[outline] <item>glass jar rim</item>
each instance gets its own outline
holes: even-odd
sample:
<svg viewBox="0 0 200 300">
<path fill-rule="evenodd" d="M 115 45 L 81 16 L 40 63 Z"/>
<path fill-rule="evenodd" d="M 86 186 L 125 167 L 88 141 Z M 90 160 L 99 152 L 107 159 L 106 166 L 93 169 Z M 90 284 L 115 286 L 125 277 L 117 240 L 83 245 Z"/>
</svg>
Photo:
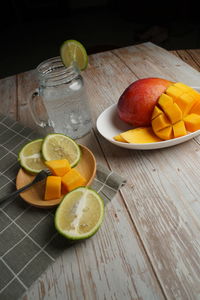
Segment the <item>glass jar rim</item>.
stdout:
<svg viewBox="0 0 200 300">
<path fill-rule="evenodd" d="M 77 77 L 80 73 L 80 72 L 77 65 L 75 61 L 68 67 L 65 67 L 60 57 L 58 56 L 56 57 L 50 58 L 40 63 L 36 68 L 39 77 L 39 81 L 43 82 L 46 85 L 51 85 L 49 86 L 62 84 L 68 82 Z"/>
</svg>

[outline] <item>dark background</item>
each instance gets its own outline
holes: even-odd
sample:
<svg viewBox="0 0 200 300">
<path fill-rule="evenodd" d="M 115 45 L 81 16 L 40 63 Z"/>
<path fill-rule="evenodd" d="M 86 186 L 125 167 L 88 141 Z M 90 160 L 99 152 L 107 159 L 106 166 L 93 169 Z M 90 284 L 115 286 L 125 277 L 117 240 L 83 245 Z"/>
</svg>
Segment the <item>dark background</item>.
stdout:
<svg viewBox="0 0 200 300">
<path fill-rule="evenodd" d="M 8 0 L 3 3 L 1 1 L 0 20 L 0 32 L 1 36 L 0 53 L 0 78 L 1 78 L 35 68 L 42 60 L 59 55 L 59 48 L 62 42 L 68 39 L 76 39 L 83 43 L 89 54 L 139 43 L 147 41 L 151 41 L 167 50 L 200 48 L 200 22 L 199 11 L 196 6 L 195 1 L 173 1 L 169 0 L 163 1 L 144 1 L 139 0 L 135 1 L 127 0 L 60 0 Z"/>
</svg>

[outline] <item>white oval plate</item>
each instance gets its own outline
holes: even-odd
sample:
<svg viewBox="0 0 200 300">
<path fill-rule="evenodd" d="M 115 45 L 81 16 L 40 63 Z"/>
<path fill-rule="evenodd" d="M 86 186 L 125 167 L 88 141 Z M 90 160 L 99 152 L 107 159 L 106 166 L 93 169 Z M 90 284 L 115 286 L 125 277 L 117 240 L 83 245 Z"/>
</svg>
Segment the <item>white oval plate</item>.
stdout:
<svg viewBox="0 0 200 300">
<path fill-rule="evenodd" d="M 119 142 L 114 140 L 113 137 L 123 132 L 133 128 L 132 126 L 127 124 L 121 120 L 119 118 L 117 112 L 117 105 L 113 104 L 101 113 L 97 120 L 96 125 L 97 129 L 102 136 L 107 140 L 117 146 L 130 149 L 141 150 L 149 150 L 163 148 L 173 146 L 187 141 L 199 135 L 200 134 L 200 130 L 194 131 L 196 132 L 189 133 L 185 136 L 159 142 L 151 143 L 136 144 L 134 143 L 127 143 Z M 195 87 L 196 90 L 200 91 L 200 88 Z"/>
</svg>

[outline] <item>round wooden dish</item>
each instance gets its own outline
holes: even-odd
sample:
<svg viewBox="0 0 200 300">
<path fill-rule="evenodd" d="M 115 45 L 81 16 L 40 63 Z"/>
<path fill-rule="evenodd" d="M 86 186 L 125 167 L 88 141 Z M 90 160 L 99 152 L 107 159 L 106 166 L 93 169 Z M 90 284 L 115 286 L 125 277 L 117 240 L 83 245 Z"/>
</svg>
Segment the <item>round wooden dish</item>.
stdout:
<svg viewBox="0 0 200 300">
<path fill-rule="evenodd" d="M 59 204 L 62 198 L 47 201 L 42 199 L 44 199 L 45 183 L 45 181 L 38 183 L 34 185 L 29 189 L 25 191 L 20 194 L 21 198 L 27 202 L 28 203 L 34 206 L 44 208 L 50 208 L 55 206 Z M 96 172 L 96 162 L 95 158 L 93 154 L 86 146 L 80 145 L 82 153 L 82 155 L 79 163 L 78 164 L 75 168 L 86 178 L 87 182 L 86 186 L 89 186 L 92 182 L 95 176 Z M 16 188 L 18 189 L 31 182 L 34 178 L 35 177 L 31 175 L 21 168 L 18 173 L 16 179 Z"/>
</svg>

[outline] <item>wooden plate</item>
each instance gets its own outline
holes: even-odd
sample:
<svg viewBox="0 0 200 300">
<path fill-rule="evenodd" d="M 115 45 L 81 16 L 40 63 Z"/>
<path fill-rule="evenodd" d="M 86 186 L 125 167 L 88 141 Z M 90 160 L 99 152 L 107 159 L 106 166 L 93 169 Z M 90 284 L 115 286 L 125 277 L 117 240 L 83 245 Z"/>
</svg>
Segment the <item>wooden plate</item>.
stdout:
<svg viewBox="0 0 200 300">
<path fill-rule="evenodd" d="M 45 181 L 36 184 L 26 191 L 22 192 L 20 195 L 26 202 L 34 206 L 44 208 L 50 208 L 55 206 L 59 204 L 62 198 L 47 201 L 42 199 L 44 199 L 45 183 Z M 89 186 L 92 182 L 95 176 L 96 172 L 96 161 L 94 156 L 92 153 L 86 146 L 80 145 L 82 153 L 81 159 L 77 166 L 75 168 L 86 178 L 87 182 L 86 186 Z M 18 173 L 16 179 L 16 188 L 18 189 L 31 182 L 34 178 L 35 177 L 31 175 L 21 168 Z"/>
</svg>

